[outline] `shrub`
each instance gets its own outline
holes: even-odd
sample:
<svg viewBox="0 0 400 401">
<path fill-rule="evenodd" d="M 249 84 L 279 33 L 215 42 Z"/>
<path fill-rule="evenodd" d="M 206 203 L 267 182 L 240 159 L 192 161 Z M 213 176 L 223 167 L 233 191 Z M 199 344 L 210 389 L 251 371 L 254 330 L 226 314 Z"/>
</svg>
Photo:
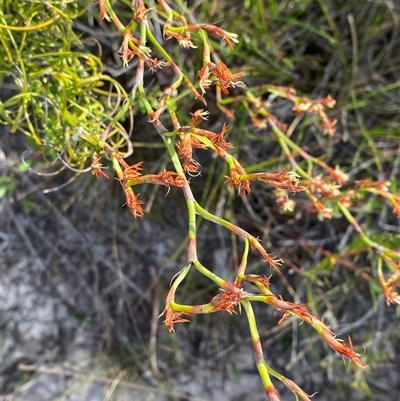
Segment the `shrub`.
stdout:
<svg viewBox="0 0 400 401">
<path fill-rule="evenodd" d="M 213 23 L 195 21 L 191 12 L 178 1 L 171 6 L 162 0 L 152 7 L 145 1 L 115 2 L 99 0 L 99 24 L 106 24 L 120 34 L 121 47 L 119 53 L 124 68 L 135 73 L 134 84 L 129 94 L 121 82 L 105 72 L 101 52 L 101 43 L 92 38 L 81 39 L 75 34 L 74 25 L 90 5 L 83 2 L 33 2 L 16 13 L 19 2 L 5 1 L 0 18 L 1 40 L 4 55 L 0 61 L 3 85 L 11 80 L 19 90 L 1 103 L 1 122 L 26 134 L 32 147 L 41 151 L 47 160 L 59 160 L 64 166 L 79 174 L 89 171 L 98 178 L 116 175 L 126 196 L 126 204 L 135 218 L 144 216 L 143 201 L 134 189 L 137 185 L 150 184 L 180 188 L 186 201 L 188 220 L 187 264 L 176 275 L 167 296 L 163 318 L 168 329 L 173 332 L 175 324 L 189 321 L 190 315 L 225 311 L 231 314 L 243 309 L 248 320 L 256 363 L 269 400 L 281 399 L 270 377 L 281 380 L 298 399 L 309 400 L 309 396 L 292 381 L 273 369 L 264 358 L 252 304 L 261 301 L 282 314 L 278 324 L 291 316 L 311 326 L 330 347 L 362 368 L 367 367 L 348 336 L 347 343 L 336 336 L 323 320 L 313 315 L 305 305 L 287 301 L 272 291 L 269 277 L 246 272 L 250 249 L 254 251 L 272 268 L 272 274 L 291 262 L 289 256 L 276 257 L 267 251 L 259 239 L 230 220 L 208 210 L 196 200 L 191 187 L 202 171 L 198 158 L 198 149 L 208 151 L 219 157 L 226 167 L 220 170 L 222 182 L 244 199 L 250 194 L 255 181 L 273 189 L 276 204 L 275 213 L 293 217 L 297 213 L 309 213 L 321 220 L 342 218 L 356 234 L 354 243 L 340 253 L 325 252 L 326 256 L 318 266 L 305 272 L 306 277 L 315 281 L 334 265 L 350 263 L 348 258 L 369 254 L 373 275 L 365 274 L 373 289 L 383 293 L 388 304 L 400 303 L 398 288 L 400 284 L 398 238 L 387 234 L 375 239 L 354 217 L 354 209 L 368 207 L 377 199 L 387 202 L 395 215 L 400 216 L 400 196 L 395 194 L 396 180 L 372 178 L 352 179 L 340 164 L 331 165 L 294 137 L 300 119 L 305 120 L 307 129 L 312 126 L 318 141 L 326 145 L 336 134 L 337 119 L 330 118 L 329 110 L 336 105 L 331 95 L 319 98 L 300 95 L 294 87 L 269 84 L 254 84 L 251 72 L 231 70 L 223 60 L 230 55 L 222 46 L 232 50 L 241 37 Z M 235 280 L 228 281 L 203 265 L 198 256 L 197 227 L 199 217 L 223 227 L 242 240 L 242 257 L 235 269 Z M 132 130 L 126 129 L 127 118 L 144 112 L 163 142 L 171 163 L 171 170 L 143 174 L 146 161 L 127 162 L 132 154 Z M 244 121 L 254 129 L 268 132 L 286 161 L 281 163 L 281 157 L 248 168 L 241 163 L 238 152 L 227 138 L 229 132 L 241 130 L 239 121 Z M 213 282 L 219 290 L 206 304 L 190 305 L 176 302 L 177 290 L 193 267 Z M 167 70 L 173 74 L 172 82 L 166 88 L 148 89 L 145 83 L 153 72 Z M 211 115 L 223 116 L 228 121 L 218 130 L 204 127 L 210 114 L 206 107 L 216 105 Z M 89 41 L 98 45 L 99 56 L 87 51 Z M 192 60 L 191 71 L 183 61 L 179 48 Z M 104 167 L 109 158 L 113 170 Z M 270 164 L 270 171 L 257 170 Z M 378 150 L 373 148 L 374 156 L 379 160 Z M 289 110 L 283 117 L 278 109 Z"/>
</svg>

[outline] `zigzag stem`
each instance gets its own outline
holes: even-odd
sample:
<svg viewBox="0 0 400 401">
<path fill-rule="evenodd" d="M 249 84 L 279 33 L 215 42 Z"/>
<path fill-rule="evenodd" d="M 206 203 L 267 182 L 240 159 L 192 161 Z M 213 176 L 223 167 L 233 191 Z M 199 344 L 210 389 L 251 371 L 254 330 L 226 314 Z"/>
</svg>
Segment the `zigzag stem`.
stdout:
<svg viewBox="0 0 400 401">
<path fill-rule="evenodd" d="M 239 301 L 243 305 L 248 319 L 253 344 L 255 360 L 263 383 L 267 394 L 270 400 L 281 400 L 277 392 L 270 379 L 269 375 L 273 376 L 284 383 L 294 394 L 298 396 L 304 401 L 311 401 L 308 395 L 298 386 L 291 380 L 287 378 L 273 369 L 265 362 L 254 314 L 250 303 L 248 299 L 243 299 L 243 297 L 251 297 L 251 295 L 240 290 L 240 298 L 236 297 L 237 300 L 236 305 Z M 225 310 L 231 313 L 236 313 L 232 303 L 230 306 L 227 301 L 228 297 L 224 297 L 224 293 L 216 296 L 208 303 L 200 305 L 187 305 L 179 304 L 173 301 L 168 302 L 170 306 L 176 313 L 174 323 L 188 321 L 181 318 L 181 314 L 185 314 L 189 315 L 196 314 L 207 314 Z M 178 285 L 174 283 L 174 290 Z M 241 297 L 242 299 L 238 301 Z"/>
<path fill-rule="evenodd" d="M 110 155 L 114 168 L 126 191 L 131 191 L 134 196 L 131 186 L 147 182 L 158 184 L 162 183 L 162 176 L 156 175 L 136 176 L 132 173 L 141 170 L 140 164 L 128 167 L 119 154 L 113 151 L 105 142 L 113 124 L 120 120 L 133 103 L 138 92 L 151 122 L 163 140 L 180 181 L 181 187 L 186 201 L 188 213 L 188 239 L 187 264 L 175 277 L 167 296 L 165 311 L 167 327 L 172 331 L 175 323 L 188 321 L 182 315 L 211 313 L 222 310 L 235 313 L 235 305 L 243 305 L 248 319 L 256 363 L 268 397 L 270 401 L 280 401 L 280 396 L 271 381 L 270 375 L 280 380 L 298 397 L 305 401 L 310 401 L 308 396 L 294 383 L 268 366 L 265 362 L 251 301 L 264 302 L 283 313 L 283 318 L 292 315 L 311 325 L 332 348 L 356 362 L 360 367 L 365 367 L 353 350 L 350 339 L 350 347 L 339 341 L 324 323 L 310 314 L 304 306 L 284 301 L 275 296 L 269 289 L 268 279 L 254 275 L 245 275 L 249 246 L 256 249 L 273 268 L 277 269 L 282 260 L 275 260 L 268 254 L 255 237 L 234 224 L 207 211 L 199 205 L 194 197 L 172 138 L 177 135 L 192 137 L 194 147 L 207 147 L 218 153 L 229 164 L 231 177 L 227 177 L 231 184 L 238 186 L 244 195 L 250 191 L 249 180 L 273 180 L 272 173 L 247 174 L 239 163 L 226 149 L 232 146 L 223 139 L 227 129 L 225 124 L 220 135 L 198 128 L 196 119 L 192 119 L 191 125 L 181 127 L 175 112 L 175 103 L 171 98 L 183 81 L 194 95 L 204 102 L 203 98 L 175 63 L 168 53 L 154 36 L 145 18 L 135 16 L 139 22 L 132 21 L 126 28 L 111 9 L 109 0 L 105 0 L 107 11 L 116 26 L 124 36 L 125 53 L 123 59 L 126 64 L 135 54 L 139 58 L 135 84 L 128 101 L 110 123 L 97 145 Z M 228 282 L 205 267 L 197 258 L 196 232 L 196 214 L 229 230 L 244 240 L 243 256 L 233 283 Z M 218 66 L 211 65 L 209 45 L 206 32 L 202 28 L 209 29 L 211 25 L 194 25 L 190 28 L 183 17 L 173 12 L 164 1 L 159 0 L 160 6 L 165 10 L 168 19 L 164 27 L 164 35 L 176 16 L 184 27 L 173 27 L 169 28 L 170 36 L 186 33 L 186 44 L 190 42 L 190 30 L 198 30 L 203 42 L 203 69 L 199 71 L 200 87 L 203 93 L 211 84 L 216 83 L 218 92 L 227 93 L 228 88 L 245 85 L 237 80 L 241 74 L 231 74 L 223 63 Z M 149 57 L 149 50 L 145 46 L 147 37 L 160 55 L 169 63 L 175 75 L 174 82 L 164 91 L 155 112 L 148 99 L 143 84 L 143 74 L 145 62 L 152 70 L 166 64 Z M 204 305 L 185 305 L 175 302 L 177 289 L 189 272 L 192 266 L 218 286 L 221 292 Z M 285 154 L 294 168 L 306 179 L 312 179 L 313 164 L 317 164 L 328 171 L 328 166 L 309 155 L 287 138 L 274 122 L 270 114 L 266 112 L 264 116 L 269 122 Z M 159 120 L 160 114 L 168 108 L 175 131 L 170 133 Z M 256 284 L 263 294 L 250 294 L 242 290 L 244 280 Z M 302 169 L 295 160 L 293 154 L 300 154 L 308 163 L 308 172 Z M 140 28 L 140 43 L 133 37 L 131 32 L 138 24 Z M 289 177 L 284 183 L 287 187 L 275 187 L 295 190 Z M 316 206 L 318 201 L 308 189 L 307 194 Z M 359 233 L 364 234 L 353 218 L 352 223 Z M 218 80 L 214 82 L 208 79 L 211 71 Z M 249 91 L 249 102 L 257 106 L 256 98 L 252 99 Z M 369 245 L 379 249 L 371 241 Z M 130 168 L 131 178 L 126 173 Z M 343 212 L 350 222 L 350 217 Z M 229 35 L 225 39 L 229 42 Z M 212 32 L 218 35 L 218 31 Z"/>
</svg>

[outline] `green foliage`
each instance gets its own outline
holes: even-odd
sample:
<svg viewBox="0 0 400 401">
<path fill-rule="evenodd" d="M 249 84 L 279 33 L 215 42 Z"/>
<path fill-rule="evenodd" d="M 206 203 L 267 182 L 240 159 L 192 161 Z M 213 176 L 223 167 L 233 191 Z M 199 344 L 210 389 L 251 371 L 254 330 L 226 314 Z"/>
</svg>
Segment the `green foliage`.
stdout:
<svg viewBox="0 0 400 401">
<path fill-rule="evenodd" d="M 28 135 L 30 145 L 35 149 L 39 149 L 45 157 L 52 161 L 62 154 L 66 164 L 76 169 L 83 169 L 87 160 L 93 154 L 94 146 L 79 139 L 86 134 L 99 137 L 127 95 L 122 86 L 110 76 L 103 73 L 103 65 L 101 59 L 87 50 L 87 41 L 82 41 L 73 30 L 73 22 L 87 10 L 90 1 L 58 1 L 46 2 L 38 1 L 26 2 L 4 1 L 0 13 L 0 25 L 2 56 L 0 60 L 0 74 L 4 88 L 12 80 L 14 86 L 7 99 L 0 102 L 0 123 L 11 125 L 12 132 L 19 130 Z M 110 133 L 116 148 L 124 146 L 127 133 L 121 123 L 117 122 Z"/>
</svg>

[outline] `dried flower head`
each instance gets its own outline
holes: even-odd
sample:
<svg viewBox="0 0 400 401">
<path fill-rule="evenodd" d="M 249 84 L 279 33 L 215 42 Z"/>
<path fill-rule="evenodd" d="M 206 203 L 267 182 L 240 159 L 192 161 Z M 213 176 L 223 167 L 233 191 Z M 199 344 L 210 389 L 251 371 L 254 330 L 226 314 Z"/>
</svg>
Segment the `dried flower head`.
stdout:
<svg viewBox="0 0 400 401">
<path fill-rule="evenodd" d="M 173 186 L 177 187 L 182 188 L 185 186 L 186 182 L 185 178 L 179 175 L 178 173 L 170 171 L 165 171 L 163 172 L 156 175 L 156 176 L 160 181 L 160 182 L 169 187 L 169 186 Z"/>
<path fill-rule="evenodd" d="M 400 306 L 400 270 L 399 270 L 391 277 L 385 282 L 382 283 L 382 287 L 383 293 L 386 299 L 387 305 L 394 304 L 399 304 Z"/>
<path fill-rule="evenodd" d="M 192 118 L 189 124 L 189 125 L 193 126 L 197 126 L 201 121 L 206 120 L 207 120 L 209 115 L 209 111 L 207 109 L 206 111 L 203 109 L 199 109 L 192 113 L 191 114 Z"/>
<path fill-rule="evenodd" d="M 190 320 L 180 317 L 186 313 L 181 312 L 177 312 L 173 311 L 171 307 L 168 305 L 164 311 L 163 315 L 165 312 L 166 318 L 164 322 L 170 332 L 175 332 L 174 327 L 175 323 L 181 323 L 190 322 L 188 321 Z"/>
<path fill-rule="evenodd" d="M 327 169 L 329 173 L 330 179 L 335 181 L 342 185 L 348 182 L 349 178 L 349 175 L 341 170 L 339 165 L 336 165 L 334 170 L 331 167 L 327 166 Z"/>
<path fill-rule="evenodd" d="M 100 162 L 101 158 L 100 157 L 97 153 L 94 153 L 92 159 L 92 165 L 91 163 L 92 170 L 92 174 L 96 176 L 96 178 L 99 178 L 100 174 L 108 179 L 110 178 L 104 173 L 103 169 L 105 169 Z"/>
<path fill-rule="evenodd" d="M 139 3 L 135 10 L 134 11 L 134 20 L 138 23 L 139 23 L 143 21 L 147 18 L 147 13 L 154 9 L 155 8 L 152 8 L 146 9 L 143 2 L 139 2 Z"/>
<path fill-rule="evenodd" d="M 141 206 L 144 202 L 138 199 L 139 193 L 138 195 L 134 194 L 133 189 L 129 187 L 124 190 L 126 198 L 126 202 L 125 204 L 129 207 L 130 211 L 134 216 L 135 218 L 144 216 L 144 211 Z"/>
<path fill-rule="evenodd" d="M 255 180 L 260 181 L 276 188 L 283 189 L 293 192 L 300 192 L 305 190 L 305 187 L 298 186 L 300 177 L 297 173 L 289 171 L 285 168 L 279 172 L 267 172 L 259 173 L 247 174 L 246 178 L 250 180 Z"/>
<path fill-rule="evenodd" d="M 168 26 L 164 30 L 164 34 L 167 38 L 168 39 L 173 38 L 177 40 L 180 45 L 186 49 L 193 48 L 198 48 L 193 43 L 191 39 L 190 34 L 189 32 L 186 33 L 186 37 L 177 32 L 172 31 Z"/>
<path fill-rule="evenodd" d="M 314 205 L 320 215 L 325 218 L 330 219 L 332 218 L 333 209 L 325 206 L 324 203 L 317 200 L 317 201 L 314 202 Z"/>
<path fill-rule="evenodd" d="M 195 140 L 190 133 L 182 133 L 180 136 L 180 141 L 177 145 L 178 154 L 183 160 L 183 168 L 185 172 L 193 173 L 197 173 L 199 169 L 200 165 L 197 161 L 193 159 L 193 147 L 203 147 L 205 146 Z"/>
<path fill-rule="evenodd" d="M 110 17 L 107 13 L 107 8 L 105 2 L 105 0 L 99 0 L 99 7 L 100 11 L 99 20 L 99 24 L 101 24 L 103 20 L 104 19 L 106 19 L 108 21 L 110 21 Z"/>
<path fill-rule="evenodd" d="M 339 188 L 342 186 L 331 182 L 327 181 L 326 177 L 322 176 L 323 175 L 319 175 L 309 180 L 304 181 L 305 185 L 314 193 L 318 193 L 321 194 L 321 198 L 326 199 L 332 199 L 340 195 Z"/>
<path fill-rule="evenodd" d="M 239 38 L 238 34 L 229 32 L 224 30 L 225 29 L 220 28 L 215 25 L 209 24 L 201 24 L 202 28 L 206 29 L 215 35 L 218 36 L 222 37 L 227 42 L 231 49 L 233 48 L 233 43 L 231 42 L 238 43 L 239 43 L 238 36 Z"/>
<path fill-rule="evenodd" d="M 250 181 L 246 179 L 241 179 L 242 174 L 243 175 L 247 173 L 246 172 L 243 168 L 243 167 L 236 166 L 236 168 L 231 169 L 230 172 L 230 176 L 225 176 L 225 183 L 228 183 L 230 188 L 238 187 L 239 191 L 239 194 L 243 194 L 241 195 L 246 196 L 250 193 Z"/>
<path fill-rule="evenodd" d="M 203 95 L 205 94 L 207 89 L 211 86 L 213 82 L 210 78 L 210 74 L 211 74 L 210 68 L 206 65 L 204 65 L 198 72 L 197 74 L 200 79 L 200 88 Z"/>
<path fill-rule="evenodd" d="M 220 294 L 212 298 L 211 303 L 214 311 L 221 310 L 227 310 L 230 314 L 234 313 L 237 314 L 235 307 L 236 305 L 240 305 L 241 300 L 246 298 L 247 294 L 243 290 L 239 290 L 234 292 L 229 292 L 224 290 L 220 290 L 221 292 Z"/>
<path fill-rule="evenodd" d="M 162 69 L 162 67 L 171 65 L 169 64 L 171 63 L 164 61 L 156 59 L 158 58 L 150 59 L 152 58 L 148 58 L 144 60 L 152 72 L 154 72 L 158 69 Z"/>
<path fill-rule="evenodd" d="M 211 73 L 217 78 L 215 82 L 217 86 L 221 88 L 222 92 L 229 95 L 229 88 L 241 87 L 245 87 L 245 84 L 241 81 L 237 80 L 244 74 L 241 72 L 233 74 L 231 73 L 229 68 L 220 60 L 217 65 L 210 63 L 209 66 Z"/>
</svg>

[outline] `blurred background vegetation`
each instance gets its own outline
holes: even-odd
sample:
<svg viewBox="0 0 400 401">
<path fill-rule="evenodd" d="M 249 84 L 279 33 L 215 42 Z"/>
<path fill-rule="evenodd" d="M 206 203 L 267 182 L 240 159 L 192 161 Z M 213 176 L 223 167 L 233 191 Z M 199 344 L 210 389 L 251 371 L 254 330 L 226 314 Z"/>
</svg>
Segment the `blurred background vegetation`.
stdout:
<svg viewBox="0 0 400 401">
<path fill-rule="evenodd" d="M 38 386 L 50 377 L 57 385 L 40 400 L 92 400 L 88 385 L 101 389 L 99 399 L 220 400 L 263 399 L 263 390 L 252 361 L 251 343 L 246 324 L 239 316 L 213 315 L 196 317 L 171 336 L 158 320 L 171 278 L 184 264 L 186 209 L 178 189 L 165 198 L 163 189 L 143 186 L 139 191 L 146 202 L 146 217 L 136 222 L 121 205 L 124 201 L 117 181 L 95 180 L 89 172 L 93 147 L 81 141 L 79 129 L 101 134 L 134 86 L 135 61 L 125 68 L 119 54 L 121 35 L 105 23 L 98 25 L 98 4 L 88 1 L 3 1 L 0 10 L 0 77 L 1 165 L 3 309 L 2 330 L 3 367 L 2 372 L 3 395 L 9 399 L 34 399 Z M 211 22 L 239 35 L 239 42 L 233 50 L 216 40 L 213 46 L 233 72 L 244 71 L 243 79 L 249 88 L 269 84 L 293 87 L 302 95 L 315 99 L 330 95 L 338 101 L 329 116 L 338 120 L 336 136 L 322 136 L 311 117 L 294 116 L 288 103 L 274 101 L 273 113 L 290 126 L 291 139 L 312 155 L 333 167 L 338 164 L 354 180 L 390 181 L 392 191 L 399 193 L 400 87 L 400 4 L 390 0 L 193 1 L 169 3 L 187 10 L 189 16 L 199 22 Z M 400 359 L 399 306 L 387 306 L 378 286 L 376 261 L 343 216 L 324 221 L 310 211 L 281 213 L 271 190 L 255 186 L 247 199 L 238 198 L 222 184 L 229 170 L 215 158 L 199 152 L 203 175 L 192 180 L 193 191 L 203 206 L 230 219 L 263 240 L 269 250 L 286 261 L 281 273 L 272 278 L 273 291 L 295 302 L 305 303 L 344 338 L 350 333 L 355 344 L 365 348 L 365 361 L 371 368 L 364 372 L 333 355 L 309 329 L 290 320 L 277 327 L 278 317 L 264 306 L 255 306 L 267 360 L 311 394 L 318 390 L 315 400 L 398 400 L 400 396 Z M 286 164 L 282 150 L 269 129 L 254 128 L 243 105 L 234 106 L 236 120 L 230 122 L 229 140 L 234 144 L 234 154 L 250 172 L 258 170 L 274 171 Z M 144 160 L 147 171 L 157 172 L 167 165 L 169 155 L 138 104 L 115 126 L 112 136 L 115 146 L 133 162 Z M 386 203 L 372 195 L 351 210 L 368 237 L 394 249 L 400 249 L 399 220 Z M 201 259 L 228 279 L 239 257 L 237 240 L 206 222 L 200 222 Z M 192 81 L 201 66 L 200 53 L 180 49 L 171 40 L 164 44 Z M 180 296 L 188 303 L 202 303 L 214 292 L 206 280 L 194 273 Z M 146 71 L 146 90 L 154 104 L 171 81 L 171 72 L 165 68 L 153 74 Z M 177 114 L 184 119 L 199 107 L 190 93 L 182 92 Z M 217 129 L 229 118 L 209 99 L 209 129 Z M 131 0 L 113 2 L 121 19 L 131 20 Z M 254 257 L 248 272 L 265 273 L 266 266 Z M 8 29 L 32 25 L 41 29 Z M 65 151 L 69 156 L 68 167 L 61 157 Z M 80 369 L 82 358 L 91 364 Z M 64 387 L 55 379 L 63 375 Z M 293 398 L 283 390 L 284 400 Z M 272 94 L 262 101 L 273 102 Z"/>
</svg>

